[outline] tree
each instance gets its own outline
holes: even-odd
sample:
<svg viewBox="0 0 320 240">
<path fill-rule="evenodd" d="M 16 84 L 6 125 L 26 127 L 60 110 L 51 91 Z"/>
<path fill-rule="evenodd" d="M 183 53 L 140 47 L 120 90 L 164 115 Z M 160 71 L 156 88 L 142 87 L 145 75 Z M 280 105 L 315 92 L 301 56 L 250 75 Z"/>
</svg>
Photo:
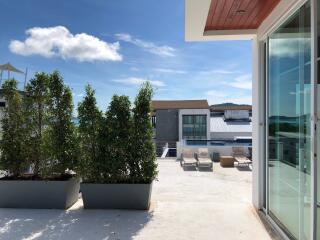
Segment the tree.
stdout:
<svg viewBox="0 0 320 240">
<path fill-rule="evenodd" d="M 2 125 L 2 138 L 0 142 L 1 155 L 0 160 L 0 164 L 2 168 L 8 170 L 14 177 L 18 177 L 26 166 L 26 147 L 24 143 L 26 131 L 25 130 L 25 120 L 23 111 L 22 96 L 17 89 L 17 81 L 13 79 L 9 79 L 2 86 L 3 90 L 3 94 L 6 101 L 6 107 L 3 111 L 3 117 L 1 121 Z"/>
<path fill-rule="evenodd" d="M 157 175 L 156 153 L 154 143 L 152 138 L 153 134 L 153 130 L 151 122 L 151 114 L 152 110 L 151 106 L 151 102 L 153 94 L 153 89 L 150 83 L 146 82 L 141 88 L 138 94 L 135 99 L 133 113 L 133 121 L 132 142 L 131 157 L 129 162 L 130 168 L 131 177 L 132 181 L 142 183 L 150 183 L 154 180 Z"/>
<path fill-rule="evenodd" d="M 72 121 L 73 104 L 72 99 L 72 93 L 69 87 L 65 85 L 62 77 L 57 70 L 49 76 L 48 86 L 49 90 L 48 99 L 48 113 L 49 117 L 47 133 L 48 138 L 46 142 L 48 143 L 47 147 L 50 165 L 47 169 L 52 173 L 64 174 L 66 169 L 73 169 L 75 168 L 78 156 L 78 151 L 75 127 Z"/>
<path fill-rule="evenodd" d="M 44 143 L 44 136 L 45 128 L 48 124 L 48 98 L 49 90 L 48 86 L 49 82 L 49 78 L 48 74 L 41 72 L 43 73 L 36 73 L 34 78 L 27 84 L 26 89 L 26 94 L 25 101 L 27 120 L 28 134 L 26 139 L 27 145 L 28 143 L 27 150 L 28 160 L 33 166 L 33 172 L 35 176 L 39 176 L 41 169 L 46 167 L 46 161 Z"/>
<path fill-rule="evenodd" d="M 100 130 L 103 117 L 101 112 L 98 108 L 96 103 L 95 92 L 90 85 L 86 85 L 86 95 L 83 100 L 83 101 L 79 103 L 78 108 L 79 127 L 78 128 L 80 140 L 81 148 L 81 152 L 80 167 L 85 181 L 90 182 L 98 182 L 101 177 L 101 171 L 99 171 L 99 167 L 97 165 L 97 159 L 99 155 L 98 137 Z"/>
<path fill-rule="evenodd" d="M 106 113 L 106 117 L 105 128 L 101 130 L 104 131 L 105 141 L 100 141 L 101 149 L 106 149 L 101 153 L 105 153 L 100 160 L 103 167 L 103 172 L 105 173 L 105 177 L 104 181 L 110 183 L 125 182 L 129 180 L 128 173 L 128 162 L 130 158 L 130 147 L 131 141 L 130 137 L 131 123 L 131 104 L 128 96 L 122 96 L 114 95 Z"/>
</svg>

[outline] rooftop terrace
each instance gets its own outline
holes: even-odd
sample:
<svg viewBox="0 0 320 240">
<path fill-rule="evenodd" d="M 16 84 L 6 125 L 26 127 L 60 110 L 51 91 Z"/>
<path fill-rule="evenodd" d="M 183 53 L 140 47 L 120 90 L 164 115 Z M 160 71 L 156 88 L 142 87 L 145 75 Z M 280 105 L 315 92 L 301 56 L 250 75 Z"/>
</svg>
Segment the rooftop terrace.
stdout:
<svg viewBox="0 0 320 240">
<path fill-rule="evenodd" d="M 100 210 L 83 210 L 81 198 L 69 211 L 53 210 L 0 209 L 0 240 L 66 239 L 70 240 L 81 239 L 99 240 L 106 239 L 110 240 L 145 239 L 152 240 L 159 239 L 163 240 L 192 239 L 226 239 L 249 240 L 254 239 L 265 240 L 272 239 L 251 204 L 251 173 L 250 169 L 221 168 L 219 164 L 214 163 L 213 172 L 203 171 L 195 171 L 191 169 L 183 170 L 175 159 L 160 159 L 159 164 L 159 177 L 153 186 L 152 203 L 150 211 Z"/>
</svg>

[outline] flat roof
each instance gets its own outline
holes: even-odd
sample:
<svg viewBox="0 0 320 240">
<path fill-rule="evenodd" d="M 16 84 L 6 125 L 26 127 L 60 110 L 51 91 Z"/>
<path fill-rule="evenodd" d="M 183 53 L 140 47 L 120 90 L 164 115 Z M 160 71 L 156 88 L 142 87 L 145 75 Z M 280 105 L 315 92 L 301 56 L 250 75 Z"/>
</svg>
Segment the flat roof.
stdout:
<svg viewBox="0 0 320 240">
<path fill-rule="evenodd" d="M 248 111 L 252 110 L 252 106 L 251 105 L 239 104 L 233 104 L 227 103 L 225 104 L 221 104 L 211 105 L 210 108 L 211 111 L 218 111 L 218 112 L 222 111 L 222 112 L 226 110 L 248 110 Z"/>
<path fill-rule="evenodd" d="M 207 100 L 156 100 L 152 101 L 152 106 L 153 110 L 170 109 L 209 109 L 209 106 Z"/>
</svg>

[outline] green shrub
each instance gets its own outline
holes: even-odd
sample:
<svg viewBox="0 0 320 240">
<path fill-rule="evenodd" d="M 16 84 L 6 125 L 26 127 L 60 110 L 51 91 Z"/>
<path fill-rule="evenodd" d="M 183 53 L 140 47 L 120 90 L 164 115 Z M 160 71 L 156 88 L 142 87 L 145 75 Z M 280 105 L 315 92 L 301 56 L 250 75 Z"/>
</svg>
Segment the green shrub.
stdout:
<svg viewBox="0 0 320 240">
<path fill-rule="evenodd" d="M 130 145 L 131 115 L 130 102 L 128 96 L 120 96 L 114 95 L 108 109 L 106 113 L 105 126 L 102 130 L 104 136 L 105 141 L 100 142 L 101 149 L 106 149 L 102 153 L 103 158 L 102 161 L 104 173 L 104 181 L 110 183 L 127 182 L 129 178 L 128 175 L 128 162 L 130 158 Z"/>
<path fill-rule="evenodd" d="M 49 87 L 48 102 L 48 112 L 49 118 L 46 139 L 46 144 L 48 157 L 46 170 L 51 174 L 64 174 L 67 169 L 74 170 L 77 165 L 79 147 L 78 146 L 76 136 L 76 130 L 72 120 L 73 107 L 72 94 L 70 88 L 65 85 L 59 72 L 55 71 L 49 76 L 48 89 Z"/>
<path fill-rule="evenodd" d="M 89 182 L 97 182 L 101 181 L 101 172 L 99 169 L 100 162 L 98 161 L 99 153 L 98 139 L 103 118 L 101 112 L 98 108 L 96 103 L 95 92 L 90 85 L 86 85 L 86 95 L 83 100 L 83 101 L 79 103 L 78 108 L 79 128 L 78 126 L 79 135 L 81 150 L 80 165 L 79 167 L 84 181 Z"/>
<path fill-rule="evenodd" d="M 134 102 L 133 117 L 132 143 L 131 158 L 129 163 L 130 167 L 131 176 L 134 182 L 145 183 L 150 183 L 156 178 L 157 174 L 156 154 L 155 150 L 155 146 L 152 138 L 153 134 L 153 130 L 151 122 L 151 114 L 152 110 L 151 106 L 151 102 L 153 95 L 153 90 L 151 84 L 147 81 L 141 88 Z"/>
<path fill-rule="evenodd" d="M 58 177 L 65 174 L 65 170 L 72 169 L 77 166 L 76 162 L 78 150 L 78 145 L 75 133 L 75 128 L 72 122 L 72 113 L 73 109 L 72 100 L 72 95 L 70 89 L 64 85 L 63 80 L 58 71 L 52 74 L 40 73 L 36 73 L 34 77 L 27 85 L 25 93 L 20 93 L 17 89 L 17 83 L 14 79 L 6 81 L 3 86 L 3 92 L 8 105 L 4 110 L 4 117 L 2 121 L 2 133 L 3 137 L 0 143 L 1 153 L 1 168 L 7 170 L 12 177 L 21 177 L 30 166 L 32 169 L 34 178 L 50 179 Z"/>
<path fill-rule="evenodd" d="M 45 128 L 48 124 L 48 98 L 49 90 L 48 86 L 49 82 L 49 74 L 43 73 L 36 73 L 34 78 L 30 80 L 26 87 L 26 97 L 24 98 L 26 107 L 27 123 L 27 128 L 28 132 L 26 137 L 27 151 L 27 161 L 31 164 L 33 168 L 33 172 L 35 176 L 40 176 L 46 165 L 46 151 L 44 142 Z"/>
<path fill-rule="evenodd" d="M 80 123 L 79 130 L 81 139 L 82 157 L 81 165 L 82 173 L 85 182 L 102 183 L 151 183 L 155 178 L 157 174 L 157 170 L 155 148 L 152 137 L 153 133 L 151 122 L 151 102 L 153 91 L 150 84 L 146 83 L 140 90 L 135 101 L 135 106 L 133 111 L 128 97 L 114 95 L 106 113 L 104 118 L 97 107 L 94 92 L 89 85 L 86 89 L 86 96 L 82 103 L 79 104 L 78 110 Z"/>
<path fill-rule="evenodd" d="M 2 138 L 0 142 L 1 155 L 0 160 L 0 165 L 2 169 L 6 169 L 9 173 L 15 177 L 20 176 L 23 171 L 27 167 L 26 158 L 26 150 L 25 137 L 26 133 L 25 124 L 25 119 L 23 107 L 22 96 L 17 89 L 17 80 L 11 79 L 5 82 L 2 87 L 3 95 L 6 100 L 7 105 L 3 112 L 3 117 L 1 121 L 2 127 Z"/>
</svg>

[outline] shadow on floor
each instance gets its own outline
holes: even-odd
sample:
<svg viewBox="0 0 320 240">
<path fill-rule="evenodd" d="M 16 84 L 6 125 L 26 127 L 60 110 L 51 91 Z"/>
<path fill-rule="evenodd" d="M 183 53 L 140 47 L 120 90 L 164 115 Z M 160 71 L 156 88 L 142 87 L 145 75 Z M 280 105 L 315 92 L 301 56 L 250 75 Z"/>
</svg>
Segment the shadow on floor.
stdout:
<svg viewBox="0 0 320 240">
<path fill-rule="evenodd" d="M 197 171 L 197 167 L 193 166 L 184 166 L 182 167 L 184 171 Z"/>
<path fill-rule="evenodd" d="M 252 169 L 248 166 L 236 166 L 237 170 L 240 171 L 250 171 L 251 173 Z"/>
<path fill-rule="evenodd" d="M 198 170 L 201 172 L 213 172 L 213 169 L 208 167 L 198 167 Z"/>
<path fill-rule="evenodd" d="M 15 209 L 0 209 L 0 240 L 32 239 L 51 240 L 59 239 L 76 240 L 81 239 L 100 240 L 104 239 L 113 240 L 128 240 L 133 239 L 136 234 L 152 219 L 152 212 L 144 211 L 114 210 L 85 210 L 80 208 L 68 211 L 56 210 Z"/>
</svg>

